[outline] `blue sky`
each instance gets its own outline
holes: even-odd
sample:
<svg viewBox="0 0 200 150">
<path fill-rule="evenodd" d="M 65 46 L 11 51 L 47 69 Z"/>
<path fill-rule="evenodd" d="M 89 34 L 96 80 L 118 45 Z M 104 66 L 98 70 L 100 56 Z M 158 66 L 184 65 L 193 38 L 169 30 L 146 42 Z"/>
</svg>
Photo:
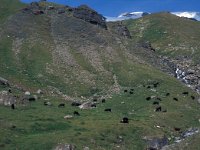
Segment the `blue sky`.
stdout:
<svg viewBox="0 0 200 150">
<path fill-rule="evenodd" d="M 77 6 L 82 4 L 86 4 L 105 16 L 117 16 L 122 13 L 125 12 L 140 11 L 151 12 L 170 11 L 174 11 L 172 12 L 179 11 L 196 11 L 200 12 L 200 0 L 47 0 L 49 1 L 61 4 L 73 6 Z M 24 2 L 30 2 L 35 0 L 20 0 Z"/>
</svg>

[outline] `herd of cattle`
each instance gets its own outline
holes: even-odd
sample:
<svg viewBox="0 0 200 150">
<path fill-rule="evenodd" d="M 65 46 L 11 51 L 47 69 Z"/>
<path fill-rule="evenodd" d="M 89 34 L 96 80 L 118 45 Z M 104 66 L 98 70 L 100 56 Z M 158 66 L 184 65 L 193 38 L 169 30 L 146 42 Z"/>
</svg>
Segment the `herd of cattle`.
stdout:
<svg viewBox="0 0 200 150">
<path fill-rule="evenodd" d="M 152 105 L 156 106 L 155 107 L 155 112 L 167 112 L 167 109 L 163 109 L 161 105 L 160 104 L 162 100 L 160 97 L 154 96 L 148 96 L 150 97 L 146 97 L 146 101 L 151 101 L 152 99 Z M 155 88 L 157 88 L 159 84 L 159 82 L 156 82 L 151 85 L 143 86 L 144 87 L 148 89 Z M 128 90 L 126 89 L 125 88 L 124 93 L 132 95 L 133 93 L 134 95 L 134 89 L 132 88 Z M 94 100 L 93 98 L 93 103 L 91 104 L 91 108 L 95 108 L 98 103 L 96 97 Z M 129 123 L 129 118 L 127 117 L 123 117 L 120 122 L 121 123 Z M 83 105 L 79 102 L 73 102 L 72 101 L 71 106 L 73 106 L 80 107 L 78 106 Z M 58 106 L 58 108 L 63 108 L 65 107 L 65 103 L 60 103 Z M 45 101 L 44 104 L 46 106 L 52 106 L 51 102 L 49 102 Z M 77 111 L 75 111 L 73 112 L 74 116 L 80 116 L 80 113 Z M 29 102 L 37 100 L 33 97 L 29 97 L 28 100 Z M 107 108 L 103 110 L 106 112 L 112 112 L 112 110 L 111 108 Z M 183 92 L 182 95 L 187 96 L 189 96 L 189 92 Z M 176 97 L 173 97 L 172 100 L 176 101 L 180 100 Z M 106 103 L 106 101 L 105 99 L 101 99 L 101 103 Z M 190 97 L 193 101 L 195 98 L 195 96 L 191 95 Z M 15 109 L 15 105 L 13 104 L 11 104 L 11 108 L 14 109 Z M 165 96 L 168 97 L 170 96 L 170 93 L 166 93 Z"/>
<path fill-rule="evenodd" d="M 158 112 L 163 112 L 163 113 L 167 112 L 167 109 L 163 109 L 161 105 L 160 104 L 162 100 L 160 97 L 152 96 L 148 96 L 150 97 L 146 97 L 146 101 L 148 101 L 153 100 L 152 105 L 155 105 L 155 110 L 153 111 Z M 153 83 L 152 85 L 144 86 L 142 86 L 148 88 L 146 89 L 157 88 L 159 86 L 159 82 L 155 82 L 157 83 Z M 129 118 L 127 117 L 123 117 L 120 122 L 121 123 L 129 123 Z M 126 89 L 125 88 L 124 93 L 134 94 L 134 89 L 132 88 L 130 90 Z M 72 102 L 71 105 L 74 106 L 79 106 L 82 104 L 78 102 Z M 111 108 L 107 108 L 103 110 L 106 112 L 112 112 L 112 109 Z M 182 92 L 182 95 L 187 96 L 189 96 L 189 92 Z M 74 110 L 74 115 L 80 116 L 79 112 L 75 111 Z M 172 100 L 177 101 L 178 101 L 178 98 L 174 96 Z M 62 103 L 57 106 L 59 107 L 64 107 L 64 103 Z M 193 101 L 195 98 L 195 96 L 191 95 L 190 97 Z M 105 99 L 101 99 L 101 102 L 104 103 L 107 101 Z M 166 93 L 165 96 L 168 97 L 170 96 L 170 93 Z M 94 104 L 90 106 L 92 107 L 96 107 L 96 104 L 94 103 Z M 97 102 L 97 99 L 93 99 L 93 103 L 94 102 Z M 177 128 L 176 130 L 178 130 Z"/>
</svg>

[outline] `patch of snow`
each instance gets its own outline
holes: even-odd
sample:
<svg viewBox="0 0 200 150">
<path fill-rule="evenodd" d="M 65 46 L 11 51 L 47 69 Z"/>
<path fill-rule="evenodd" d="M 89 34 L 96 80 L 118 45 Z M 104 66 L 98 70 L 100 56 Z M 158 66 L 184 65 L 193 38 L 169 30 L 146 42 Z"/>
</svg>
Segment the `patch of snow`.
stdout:
<svg viewBox="0 0 200 150">
<path fill-rule="evenodd" d="M 120 21 L 130 19 L 135 19 L 140 18 L 146 15 L 150 14 L 152 13 L 146 12 L 138 11 L 140 12 L 127 12 L 123 13 L 116 17 L 114 17 L 104 16 L 106 17 L 106 21 L 109 22 Z M 200 21 L 200 12 L 194 12 L 186 11 L 184 12 L 169 12 L 172 14 L 180 17 L 184 17 L 188 18 L 195 19 L 198 21 Z"/>
</svg>

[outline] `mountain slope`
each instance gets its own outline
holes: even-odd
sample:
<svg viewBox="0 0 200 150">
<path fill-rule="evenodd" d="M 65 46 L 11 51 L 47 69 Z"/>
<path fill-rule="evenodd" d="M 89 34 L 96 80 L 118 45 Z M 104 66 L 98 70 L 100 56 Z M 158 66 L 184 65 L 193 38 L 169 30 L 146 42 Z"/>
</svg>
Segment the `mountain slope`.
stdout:
<svg viewBox="0 0 200 150">
<path fill-rule="evenodd" d="M 199 81 L 199 77 L 200 73 L 199 71 L 199 67 L 200 46 L 198 40 L 200 37 L 200 31 L 199 33 L 200 24 L 199 22 L 195 22 L 184 18 L 180 18 L 175 16 L 168 13 L 160 13 L 156 14 L 149 15 L 137 20 L 128 20 L 124 22 L 128 27 L 135 40 L 141 43 L 145 42 L 150 43 L 151 48 L 153 48 L 155 52 L 154 54 L 157 55 L 167 62 L 171 62 L 169 64 L 174 70 L 174 74 L 189 86 L 198 92 L 200 88 Z M 184 75 L 179 76 L 180 71 Z M 179 73 L 175 71 L 180 69 Z"/>
<path fill-rule="evenodd" d="M 198 100 L 199 95 L 165 72 L 174 74 L 174 70 L 164 63 L 158 54 L 166 54 L 158 50 L 154 45 L 159 44 L 164 48 L 164 44 L 153 25 L 164 25 L 168 19 L 179 20 L 168 16 L 163 21 L 159 19 L 160 14 L 152 16 L 147 16 L 143 19 L 118 23 L 105 23 L 105 18 L 86 6 L 75 8 L 43 2 L 22 6 L 17 12 L 11 13 L 1 25 L 0 48 L 0 103 L 7 102 L 0 106 L 0 149 L 53 149 L 63 144 L 75 145 L 78 150 L 87 147 L 94 149 L 146 149 L 162 147 L 163 144 L 172 143 L 184 132 L 191 128 L 199 128 L 200 110 Z M 187 30 L 191 24 L 187 20 L 181 20 L 185 25 Z M 85 104 L 86 109 L 79 109 L 78 104 Z M 15 100 L 14 107 L 9 102 L 10 98 Z M 196 40 L 192 40 L 191 44 L 198 44 Z M 190 33 L 194 36 L 198 36 L 195 31 Z M 152 44 L 143 45 L 147 40 Z M 125 124 L 127 117 L 129 122 Z M 150 142 L 154 139 L 158 142 Z M 151 23 L 152 18 L 156 20 Z M 177 56 L 172 54 L 172 58 Z M 194 27 L 199 26 L 195 23 Z"/>
</svg>

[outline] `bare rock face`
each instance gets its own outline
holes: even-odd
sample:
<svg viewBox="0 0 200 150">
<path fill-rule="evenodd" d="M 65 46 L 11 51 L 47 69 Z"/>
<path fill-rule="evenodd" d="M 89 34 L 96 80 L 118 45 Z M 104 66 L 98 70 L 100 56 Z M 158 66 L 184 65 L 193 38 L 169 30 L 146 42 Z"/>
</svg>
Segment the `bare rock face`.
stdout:
<svg viewBox="0 0 200 150">
<path fill-rule="evenodd" d="M 35 15 L 39 15 L 44 14 L 44 10 L 42 9 L 45 9 L 41 7 L 38 2 L 32 2 L 31 4 L 24 8 L 22 10 L 23 13 L 31 13 Z"/>
<path fill-rule="evenodd" d="M 187 65 L 187 63 L 182 63 L 184 64 L 178 63 L 175 73 L 175 77 L 184 83 L 189 87 L 198 92 L 199 94 L 200 92 L 200 71 L 198 67 L 198 66 Z M 181 62 L 185 62 L 184 60 Z"/>
<path fill-rule="evenodd" d="M 56 147 L 54 150 L 75 150 L 75 146 L 71 144 L 60 144 L 57 146 Z"/>
<path fill-rule="evenodd" d="M 82 5 L 74 9 L 73 14 L 74 17 L 78 18 L 90 23 L 101 26 L 103 28 L 107 29 L 107 28 L 105 19 L 106 18 L 101 15 L 97 13 L 97 12 L 85 5 Z"/>
<path fill-rule="evenodd" d="M 155 138 L 157 137 L 150 138 L 146 137 L 144 138 L 147 142 L 148 148 L 147 146 L 147 150 L 159 150 L 163 147 L 168 144 L 168 140 L 167 137 L 163 136 L 165 137 L 159 138 Z"/>
<path fill-rule="evenodd" d="M 130 33 L 127 27 L 121 24 L 118 24 L 116 28 L 116 32 L 121 36 L 126 37 L 124 38 L 129 38 L 130 40 L 131 36 Z"/>
</svg>

